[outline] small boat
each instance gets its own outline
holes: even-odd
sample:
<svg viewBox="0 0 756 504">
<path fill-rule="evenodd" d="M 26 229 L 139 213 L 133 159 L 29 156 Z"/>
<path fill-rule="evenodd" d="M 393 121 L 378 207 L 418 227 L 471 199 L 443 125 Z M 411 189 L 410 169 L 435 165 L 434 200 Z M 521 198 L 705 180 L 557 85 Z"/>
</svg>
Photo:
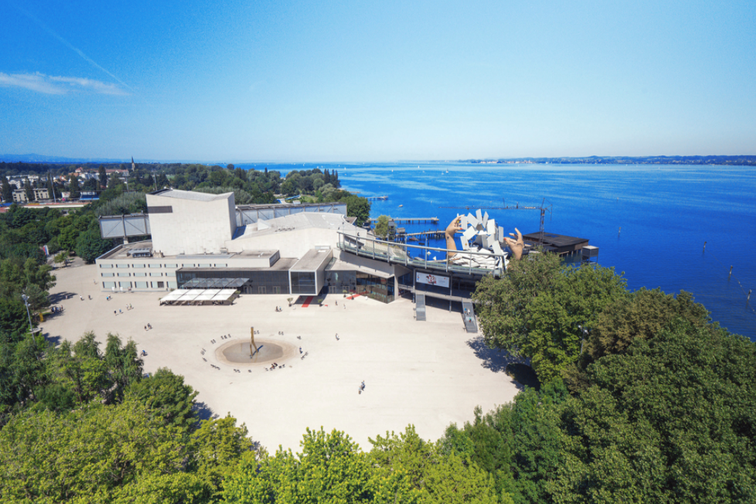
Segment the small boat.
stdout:
<svg viewBox="0 0 756 504">
<path fill-rule="evenodd" d="M 400 204 L 399 206 L 400 208 L 403 207 L 403 204 Z"/>
</svg>

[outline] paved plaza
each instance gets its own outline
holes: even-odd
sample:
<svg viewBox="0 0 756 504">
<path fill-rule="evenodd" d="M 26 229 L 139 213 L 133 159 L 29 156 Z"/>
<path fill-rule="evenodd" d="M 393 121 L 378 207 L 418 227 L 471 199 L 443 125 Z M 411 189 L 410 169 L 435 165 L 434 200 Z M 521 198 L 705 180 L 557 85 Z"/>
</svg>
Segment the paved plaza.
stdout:
<svg viewBox="0 0 756 504">
<path fill-rule="evenodd" d="M 324 306 L 288 306 L 289 295 L 248 295 L 237 298 L 231 306 L 159 306 L 159 299 L 168 293 L 105 293 L 95 281 L 95 265 L 76 265 L 55 270 L 57 285 L 50 290 L 55 305 L 64 307 L 64 312 L 40 324 L 47 337 L 74 341 L 87 331 L 94 331 L 103 351 L 108 331 L 119 335 L 123 341 L 134 340 L 140 352 L 145 349 L 144 366 L 146 373 L 166 366 L 199 392 L 196 400 L 204 404 L 211 414 L 222 416 L 230 414 L 246 425 L 252 438 L 273 452 L 279 445 L 297 450 L 306 427 L 344 430 L 365 449 L 370 449 L 368 438 L 391 431 L 400 432 L 409 424 L 414 424 L 421 438 L 437 440 L 451 422 L 460 424 L 473 419 L 473 410 L 478 404 L 486 411 L 513 400 L 519 388 L 504 372 L 505 360 L 499 353 L 484 348 L 480 336 L 466 334 L 460 313 L 429 306 L 426 323 L 413 320 L 413 304 L 404 298 L 387 305 L 361 296 L 351 300 L 339 295 L 327 295 Z M 251 326 L 260 332 L 254 338 L 287 349 L 281 358 L 253 365 L 227 363 L 217 349 L 232 341 L 249 344 Z M 278 370 L 266 371 L 272 361 L 278 363 Z M 358 393 L 364 379 L 365 391 Z"/>
</svg>

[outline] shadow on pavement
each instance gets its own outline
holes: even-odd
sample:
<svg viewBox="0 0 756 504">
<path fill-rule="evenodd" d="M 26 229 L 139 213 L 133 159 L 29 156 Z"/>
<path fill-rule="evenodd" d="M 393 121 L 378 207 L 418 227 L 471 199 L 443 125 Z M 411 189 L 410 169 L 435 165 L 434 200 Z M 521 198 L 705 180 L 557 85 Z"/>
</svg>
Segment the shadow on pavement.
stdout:
<svg viewBox="0 0 756 504">
<path fill-rule="evenodd" d="M 482 361 L 481 366 L 494 372 L 504 372 L 513 379 L 518 389 L 521 390 L 526 386 L 533 387 L 539 390 L 540 384 L 535 373 L 528 363 L 519 358 L 514 357 L 505 351 L 487 347 L 482 336 L 477 336 L 467 341 L 467 345 L 472 348 L 476 356 Z"/>
</svg>

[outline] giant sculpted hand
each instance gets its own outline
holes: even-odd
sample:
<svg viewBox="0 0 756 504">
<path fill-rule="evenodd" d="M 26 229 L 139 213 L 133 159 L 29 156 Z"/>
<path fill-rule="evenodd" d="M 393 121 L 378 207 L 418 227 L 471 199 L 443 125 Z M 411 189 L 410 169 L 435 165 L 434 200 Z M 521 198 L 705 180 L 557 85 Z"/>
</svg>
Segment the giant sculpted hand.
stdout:
<svg viewBox="0 0 756 504">
<path fill-rule="evenodd" d="M 504 240 L 507 245 L 513 253 L 515 259 L 520 260 L 522 255 L 524 247 L 524 243 L 521 232 L 516 228 L 515 229 L 517 235 L 516 239 L 505 237 Z M 516 235 L 510 232 L 510 236 L 514 237 Z"/>
<path fill-rule="evenodd" d="M 460 217 L 455 217 L 446 228 L 445 232 L 446 246 L 447 250 L 451 250 L 455 251 L 457 250 L 455 241 L 454 236 L 455 233 L 463 231 Z M 447 259 L 450 259 L 456 255 L 455 253 L 451 252 L 447 252 Z"/>
</svg>

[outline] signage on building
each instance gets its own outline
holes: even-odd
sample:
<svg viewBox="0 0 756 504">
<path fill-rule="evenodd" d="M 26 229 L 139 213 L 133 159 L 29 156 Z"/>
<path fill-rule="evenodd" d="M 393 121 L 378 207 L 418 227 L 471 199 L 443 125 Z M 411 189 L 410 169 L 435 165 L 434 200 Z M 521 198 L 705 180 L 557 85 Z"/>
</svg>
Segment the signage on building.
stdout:
<svg viewBox="0 0 756 504">
<path fill-rule="evenodd" d="M 416 272 L 416 282 L 421 283 L 447 288 L 449 287 L 449 277 L 433 275 L 434 274 Z"/>
</svg>

